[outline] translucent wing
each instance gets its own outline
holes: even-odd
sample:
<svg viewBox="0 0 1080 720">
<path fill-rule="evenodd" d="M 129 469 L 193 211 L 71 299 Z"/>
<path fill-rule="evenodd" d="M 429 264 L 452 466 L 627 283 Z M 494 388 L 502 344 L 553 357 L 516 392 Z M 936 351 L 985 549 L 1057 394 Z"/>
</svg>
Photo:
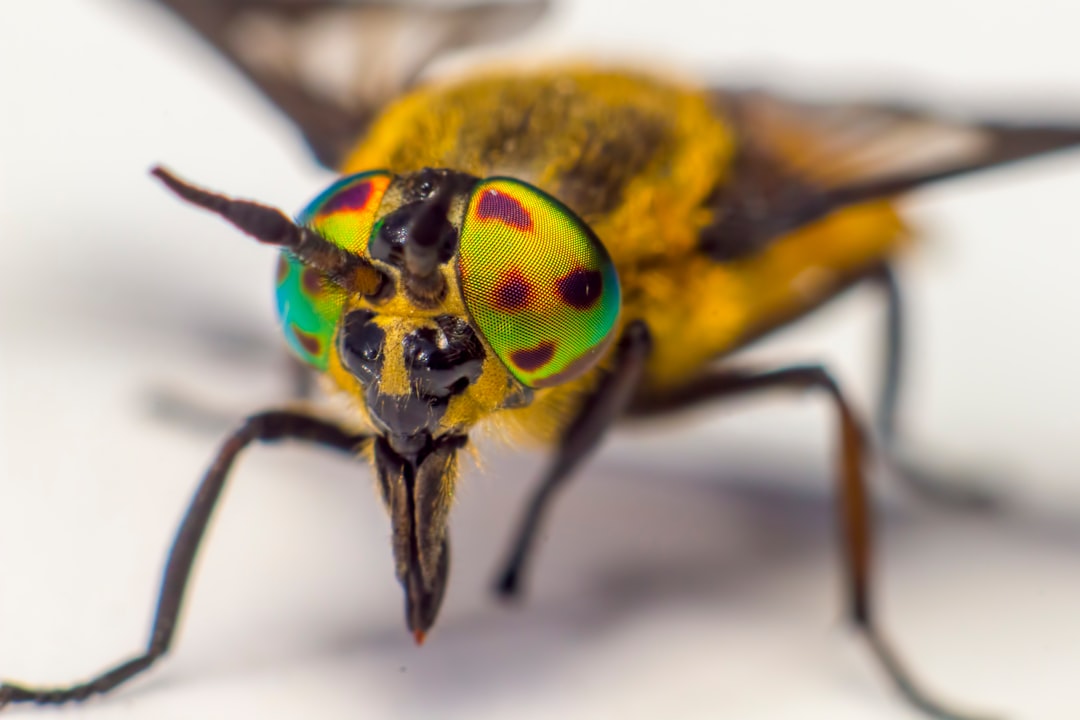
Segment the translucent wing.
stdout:
<svg viewBox="0 0 1080 720">
<path fill-rule="evenodd" d="M 429 62 L 445 52 L 512 36 L 528 28 L 546 11 L 550 0 L 525 0 L 521 2 L 476 1 L 451 5 L 428 2 L 395 3 L 362 0 L 159 0 L 213 45 L 298 126 L 320 162 L 333 169 L 381 106 L 411 84 Z"/>
<path fill-rule="evenodd" d="M 738 135 L 738 153 L 730 180 L 713 194 L 716 220 L 703 234 L 703 248 L 718 259 L 730 259 L 752 253 L 777 236 L 814 221 L 839 208 L 866 201 L 887 198 L 936 181 L 1063 148 L 1080 144 L 1080 125 L 1031 124 L 960 120 L 889 104 L 818 104 L 791 100 L 760 92 L 720 92 L 716 94 L 717 101 Z"/>
</svg>

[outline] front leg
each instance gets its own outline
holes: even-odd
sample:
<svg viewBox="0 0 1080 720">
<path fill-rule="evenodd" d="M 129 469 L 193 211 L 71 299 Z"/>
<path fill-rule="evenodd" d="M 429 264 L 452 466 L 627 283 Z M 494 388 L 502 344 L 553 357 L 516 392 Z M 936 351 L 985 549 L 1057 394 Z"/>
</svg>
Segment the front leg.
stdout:
<svg viewBox="0 0 1080 720">
<path fill-rule="evenodd" d="M 532 498 L 517 532 L 512 548 L 496 586 L 496 592 L 505 597 L 514 597 L 519 594 L 536 535 L 545 514 L 555 494 L 581 462 L 596 448 L 614 421 L 624 413 L 640 384 L 651 347 L 651 338 L 648 328 L 643 321 L 635 321 L 628 326 L 620 339 L 615 352 L 615 364 L 610 373 L 603 378 L 592 395 L 585 399 L 578 414 L 565 430 L 554 458 Z"/>
<path fill-rule="evenodd" d="M 27 703 L 56 705 L 85 700 L 94 695 L 106 693 L 146 670 L 169 650 L 196 554 L 235 460 L 242 450 L 254 442 L 272 442 L 284 439 L 298 439 L 352 453 L 359 451 L 371 440 L 368 436 L 352 434 L 326 421 L 289 411 L 268 411 L 251 416 L 226 439 L 197 489 L 177 532 L 165 566 L 155 616 L 145 650 L 141 654 L 120 663 L 85 682 L 59 688 L 42 688 L 7 682 L 0 683 L 0 710 L 12 703 Z"/>
</svg>

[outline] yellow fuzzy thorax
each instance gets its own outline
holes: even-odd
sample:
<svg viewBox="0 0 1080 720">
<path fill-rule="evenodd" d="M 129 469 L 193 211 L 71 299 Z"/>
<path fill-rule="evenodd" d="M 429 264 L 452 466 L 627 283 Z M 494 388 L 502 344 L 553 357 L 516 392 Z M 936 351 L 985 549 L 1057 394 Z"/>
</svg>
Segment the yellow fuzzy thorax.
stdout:
<svg viewBox="0 0 1080 720">
<path fill-rule="evenodd" d="M 705 91 L 645 75 L 584 67 L 569 67 L 535 71 L 494 73 L 424 86 L 389 106 L 343 164 L 343 173 L 380 169 L 403 174 L 427 167 L 449 168 L 481 177 L 507 175 L 528 182 L 559 198 L 589 224 L 610 253 L 619 274 L 623 298 L 619 326 L 642 318 L 651 330 L 654 348 L 647 369 L 645 392 L 661 391 L 692 379 L 707 364 L 778 321 L 812 308 L 843 280 L 893 251 L 904 231 L 891 205 L 879 202 L 846 209 L 770 243 L 756 254 L 731 262 L 718 262 L 698 251 L 700 232 L 714 219 L 706 198 L 731 172 L 736 140 L 729 125 Z M 496 412 L 506 393 L 508 374 L 490 352 L 480 381 L 448 411 L 448 420 L 467 427 L 483 420 L 514 440 L 555 440 L 599 375 L 595 369 L 575 381 L 537 392 L 531 406 Z M 404 305 L 378 308 L 390 339 L 423 322 L 423 313 Z M 328 373 L 339 388 L 358 398 L 358 386 L 334 357 Z M 456 278 L 447 276 L 451 287 L 446 307 L 430 311 L 464 314 Z M 393 385 L 396 370 L 385 380 Z"/>
</svg>

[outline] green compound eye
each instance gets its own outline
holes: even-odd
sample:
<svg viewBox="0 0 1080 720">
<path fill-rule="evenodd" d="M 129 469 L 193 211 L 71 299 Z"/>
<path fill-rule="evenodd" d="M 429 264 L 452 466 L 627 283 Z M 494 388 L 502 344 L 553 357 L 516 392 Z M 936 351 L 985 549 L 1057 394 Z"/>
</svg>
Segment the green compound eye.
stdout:
<svg viewBox="0 0 1080 720">
<path fill-rule="evenodd" d="M 308 204 L 297 217 L 297 223 L 311 227 L 316 230 L 326 239 L 348 251 L 359 254 L 365 249 L 383 196 L 392 179 L 392 175 L 384 171 L 370 171 L 344 177 L 333 184 Z"/>
<path fill-rule="evenodd" d="M 527 387 L 541 388 L 569 380 L 592 368 L 609 342 L 620 310 L 620 290 L 616 270 L 606 250 L 585 223 L 561 203 L 531 185 L 509 178 L 488 178 L 477 185 L 470 199 L 460 234 L 458 269 L 465 305 L 482 334 L 511 373 Z"/>
<path fill-rule="evenodd" d="M 320 370 L 326 369 L 333 341 L 333 336 L 343 309 L 345 293 L 316 270 L 305 266 L 289 253 L 283 252 L 279 260 L 276 289 L 277 308 L 288 344 L 301 360 Z M 375 171 L 348 176 L 336 182 L 311 202 L 297 217 L 297 224 L 311 227 L 330 242 L 352 252 L 361 253 L 366 246 L 380 203 L 392 176 L 387 172 Z"/>
</svg>

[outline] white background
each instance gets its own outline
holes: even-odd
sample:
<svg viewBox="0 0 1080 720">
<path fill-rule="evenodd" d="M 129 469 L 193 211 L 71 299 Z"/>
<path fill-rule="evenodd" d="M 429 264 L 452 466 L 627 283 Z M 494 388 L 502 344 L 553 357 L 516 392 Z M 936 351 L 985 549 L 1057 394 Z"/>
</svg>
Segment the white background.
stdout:
<svg viewBox="0 0 1080 720">
<path fill-rule="evenodd" d="M 831 416 L 821 400 L 775 398 L 618 435 L 580 476 L 552 516 L 526 605 L 507 609 L 490 599 L 486 587 L 542 457 L 492 449 L 484 471 L 468 470 L 452 520 L 455 572 L 440 622 L 422 650 L 405 634 L 383 517 L 366 468 L 309 448 L 260 449 L 245 456 L 214 527 L 172 655 L 139 683 L 69 714 L 89 718 L 826 718 L 913 718 L 842 621 L 831 507 Z M 0 18 L 0 676 L 56 684 L 84 677 L 141 648 L 172 528 L 222 432 L 155 420 L 149 398 L 169 390 L 235 418 L 287 398 L 271 302 L 272 253 L 169 196 L 145 174 L 159 160 L 212 187 L 294 209 L 327 184 L 287 125 L 171 19 L 142 1 L 3 2 Z M 1077 270 L 1080 266 L 1080 154 L 1071 153 L 922 193 L 908 205 L 926 243 L 904 264 L 913 333 L 906 420 L 920 448 L 993 478 L 1014 507 L 999 517 L 972 517 L 927 507 L 875 476 L 882 524 L 879 597 L 885 624 L 914 669 L 947 699 L 1012 718 L 1076 718 L 1080 713 L 1080 404 Z M 760 80 L 809 93 L 862 92 L 1080 120 L 1080 4 L 1047 0 L 860 2 L 852 0 L 611 3 L 583 0 L 565 4 L 519 52 L 620 56 L 738 80 Z M 760 351 L 762 360 L 825 359 L 865 409 L 873 387 L 879 309 L 873 293 L 856 293 Z"/>
</svg>

